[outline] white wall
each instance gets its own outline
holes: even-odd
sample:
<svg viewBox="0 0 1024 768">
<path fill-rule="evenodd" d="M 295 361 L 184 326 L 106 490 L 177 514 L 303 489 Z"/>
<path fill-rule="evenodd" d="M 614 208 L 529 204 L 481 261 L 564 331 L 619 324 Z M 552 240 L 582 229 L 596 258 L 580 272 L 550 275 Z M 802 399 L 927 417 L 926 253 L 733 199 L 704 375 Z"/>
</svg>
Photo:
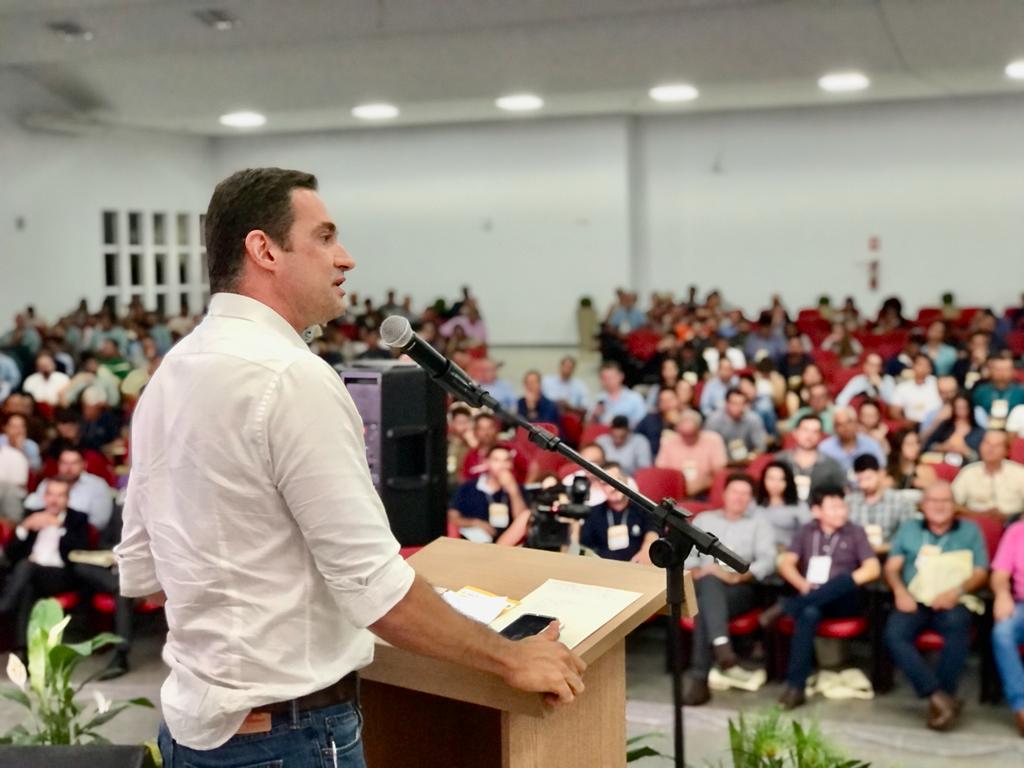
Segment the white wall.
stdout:
<svg viewBox="0 0 1024 768">
<path fill-rule="evenodd" d="M 721 287 L 727 298 L 752 311 L 765 305 L 769 293 L 780 292 L 791 306 L 814 303 L 820 294 L 854 295 L 864 308 L 874 309 L 885 295 L 900 294 L 909 308 L 936 303 L 941 292 L 953 290 L 962 304 L 993 304 L 999 309 L 1018 300 L 1024 284 L 1024 100 L 1016 99 L 959 100 L 648 119 L 641 133 L 641 161 L 645 174 L 646 288 Z M 881 262 L 879 291 L 870 293 L 865 262 L 877 256 Z M 881 237 L 881 250 L 875 255 L 867 250 L 870 236 Z"/>
<path fill-rule="evenodd" d="M 12 73 L 0 74 L 0 329 L 6 329 L 13 314 L 32 302 L 44 316 L 53 317 L 70 311 L 82 297 L 89 299 L 92 310 L 97 308 L 103 293 L 103 260 L 101 256 L 101 211 L 105 208 L 143 210 L 204 211 L 211 191 L 210 140 L 153 133 L 106 131 L 75 136 L 28 132 L 19 125 L 17 116 L 28 110 L 60 107 L 45 92 Z"/>
<path fill-rule="evenodd" d="M 951 288 L 965 304 L 1009 305 L 1024 288 L 1024 148 L 1020 139 L 1024 100 L 978 99 L 710 115 L 506 121 L 490 124 L 206 140 L 155 134 L 115 133 L 74 138 L 26 134 L 11 117 L 29 102 L 46 103 L 46 95 L 0 75 L 0 324 L 30 300 L 48 314 L 66 311 L 84 294 L 94 306 L 102 293 L 99 214 L 103 207 L 203 210 L 216 180 L 241 167 L 276 163 L 317 173 L 326 200 L 358 265 L 350 285 L 357 293 L 379 297 L 391 285 L 425 303 L 440 295 L 453 297 L 465 281 L 481 296 L 494 341 L 501 343 L 562 343 L 575 341 L 574 308 L 579 295 L 591 294 L 603 305 L 617 285 L 682 292 L 691 283 L 724 289 L 727 299 L 755 311 L 776 290 L 792 306 L 813 302 L 821 292 L 855 296 L 869 311 L 889 292 L 902 295 L 912 310 Z M 867 288 L 868 237 L 881 237 L 881 287 L 874 295 Z"/>
<path fill-rule="evenodd" d="M 250 165 L 278 165 L 316 172 L 328 208 L 338 221 L 342 240 L 358 262 L 347 286 L 355 292 L 380 298 L 390 286 L 412 294 L 417 306 L 441 297 L 454 298 L 461 284 L 468 283 L 480 298 L 493 341 L 501 343 L 546 343 L 575 342 L 575 303 L 584 293 L 604 298 L 614 286 L 629 282 L 625 121 L 618 119 L 515 123 L 223 140 L 218 143 L 217 160 L 221 176 Z"/>
</svg>

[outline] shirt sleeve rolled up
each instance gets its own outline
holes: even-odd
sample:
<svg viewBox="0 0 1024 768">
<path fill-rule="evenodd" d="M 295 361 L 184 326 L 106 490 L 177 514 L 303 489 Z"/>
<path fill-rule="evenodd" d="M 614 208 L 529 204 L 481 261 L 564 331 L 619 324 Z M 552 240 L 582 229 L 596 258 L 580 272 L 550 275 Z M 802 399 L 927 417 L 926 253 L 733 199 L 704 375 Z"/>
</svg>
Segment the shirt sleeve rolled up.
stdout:
<svg viewBox="0 0 1024 768">
<path fill-rule="evenodd" d="M 349 395 L 334 370 L 319 358 L 305 355 L 296 360 L 276 379 L 264 397 L 266 411 L 265 436 L 271 475 L 301 531 L 320 574 L 349 622 L 363 628 L 376 622 L 404 597 L 413 582 L 414 570 L 399 556 L 399 545 L 389 527 L 383 505 L 373 485 L 366 459 L 362 422 Z"/>
</svg>

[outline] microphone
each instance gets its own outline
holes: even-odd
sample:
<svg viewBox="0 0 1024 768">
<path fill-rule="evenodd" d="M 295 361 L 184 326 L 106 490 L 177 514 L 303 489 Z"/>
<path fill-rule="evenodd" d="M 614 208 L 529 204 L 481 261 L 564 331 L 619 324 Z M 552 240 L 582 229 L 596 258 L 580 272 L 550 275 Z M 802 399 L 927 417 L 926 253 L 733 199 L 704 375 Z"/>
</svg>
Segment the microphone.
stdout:
<svg viewBox="0 0 1024 768">
<path fill-rule="evenodd" d="M 380 337 L 384 344 L 390 348 L 398 350 L 407 355 L 427 372 L 430 378 L 454 397 L 474 407 L 486 407 L 496 412 L 501 412 L 500 404 L 462 369 L 439 352 L 412 330 L 409 320 L 400 315 L 391 315 L 384 320 L 380 328 Z"/>
</svg>

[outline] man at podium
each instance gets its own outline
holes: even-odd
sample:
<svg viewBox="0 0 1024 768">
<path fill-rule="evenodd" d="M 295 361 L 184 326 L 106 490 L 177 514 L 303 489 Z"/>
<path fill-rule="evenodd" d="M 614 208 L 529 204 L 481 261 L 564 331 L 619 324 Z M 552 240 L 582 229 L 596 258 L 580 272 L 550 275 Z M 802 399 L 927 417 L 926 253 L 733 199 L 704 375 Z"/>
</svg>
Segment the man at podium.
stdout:
<svg viewBox="0 0 1024 768">
<path fill-rule="evenodd" d="M 168 634 L 163 656 L 171 671 L 160 692 L 163 717 L 158 745 L 168 768 L 257 764 L 363 766 L 357 672 L 372 661 L 375 634 L 395 646 L 499 675 L 508 685 L 568 703 L 583 691 L 583 662 L 557 640 L 557 625 L 530 639 L 512 642 L 453 611 L 402 559 L 368 472 L 361 419 L 334 369 L 309 351 L 299 332 L 344 313 L 346 274 L 356 265 L 339 241 L 311 174 L 273 168 L 242 170 L 218 184 L 210 202 L 205 227 L 212 295 L 207 318 L 166 356 L 136 406 L 132 436 L 132 471 L 127 491 L 122 541 L 117 548 L 122 595 L 166 599 Z"/>
</svg>

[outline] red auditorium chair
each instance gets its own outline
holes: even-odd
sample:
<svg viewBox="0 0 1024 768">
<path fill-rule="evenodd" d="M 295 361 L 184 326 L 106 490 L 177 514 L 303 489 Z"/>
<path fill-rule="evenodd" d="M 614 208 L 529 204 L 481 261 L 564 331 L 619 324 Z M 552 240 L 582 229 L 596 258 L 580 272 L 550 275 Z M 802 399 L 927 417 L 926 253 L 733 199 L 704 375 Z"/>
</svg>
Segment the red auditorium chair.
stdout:
<svg viewBox="0 0 1024 768">
<path fill-rule="evenodd" d="M 517 426 L 513 440 L 513 447 L 527 459 L 532 461 L 539 453 L 548 453 L 530 440 L 529 435 L 523 428 Z M 560 434 L 558 425 L 547 423 L 537 423 L 536 426 L 546 430 L 557 436 Z"/>
<path fill-rule="evenodd" d="M 93 596 L 92 604 L 94 609 L 99 613 L 108 616 L 112 616 L 116 610 L 116 600 L 112 594 L 108 593 L 98 593 Z M 145 600 L 136 603 L 134 610 L 135 614 L 152 614 L 162 610 L 162 605 Z"/>
<path fill-rule="evenodd" d="M 1015 357 L 1024 356 L 1024 330 L 1015 330 L 1007 334 L 1006 339 L 1007 346 Z"/>
<path fill-rule="evenodd" d="M 610 427 L 606 425 L 598 423 L 586 424 L 582 432 L 580 440 L 580 447 L 584 446 L 594 442 L 598 436 L 610 433 Z"/>
<path fill-rule="evenodd" d="M 746 469 L 746 473 L 752 477 L 756 483 L 760 482 L 768 465 L 775 461 L 777 457 L 774 453 L 765 453 L 758 456 L 750 463 Z"/>
<path fill-rule="evenodd" d="M 1005 530 L 1005 518 L 1000 512 L 964 512 L 961 517 L 973 521 L 979 527 L 985 540 L 990 560 L 995 557 L 999 542 Z"/>
<path fill-rule="evenodd" d="M 534 477 L 539 477 L 549 473 L 555 474 L 559 477 L 558 473 L 565 461 L 564 457 L 560 454 L 554 452 L 543 450 L 537 450 L 531 459 L 531 470 Z"/>
<path fill-rule="evenodd" d="M 960 314 L 956 321 L 956 325 L 963 327 L 968 327 L 976 315 L 981 311 L 981 307 L 965 307 L 961 309 Z"/>
<path fill-rule="evenodd" d="M 795 632 L 795 621 L 785 614 L 776 622 L 774 636 L 771 643 L 772 651 L 770 655 L 771 667 L 769 677 L 774 680 L 780 679 L 784 676 L 789 654 L 789 639 Z M 864 617 L 850 617 L 848 618 L 824 619 L 819 623 L 816 633 L 816 637 L 843 640 L 850 640 L 864 635 L 868 629 L 868 620 Z"/>
<path fill-rule="evenodd" d="M 562 433 L 566 442 L 572 447 L 577 448 L 581 445 L 581 440 L 583 429 L 583 420 L 581 416 L 574 412 L 567 412 L 562 414 L 561 421 Z"/>
<path fill-rule="evenodd" d="M 730 637 L 746 636 L 757 632 L 760 628 L 759 620 L 762 613 L 762 609 L 754 609 L 729 620 L 728 631 Z M 689 666 L 689 658 L 692 651 L 692 634 L 694 630 L 695 618 L 683 616 L 680 621 L 680 625 L 684 632 L 683 644 L 681 648 L 683 667 Z"/>
<path fill-rule="evenodd" d="M 956 477 L 959 471 L 959 467 L 944 462 L 928 463 L 927 465 L 934 470 L 938 479 L 951 483 Z"/>
<path fill-rule="evenodd" d="M 579 466 L 572 462 L 566 462 L 561 464 L 556 473 L 559 479 L 562 479 L 574 474 L 581 469 Z"/>
<path fill-rule="evenodd" d="M 943 310 L 937 307 L 921 307 L 918 312 L 915 324 L 924 327 L 935 321 L 944 319 Z"/>
<path fill-rule="evenodd" d="M 711 485 L 708 491 L 708 502 L 712 505 L 712 509 L 722 508 L 724 491 L 728 478 L 737 471 L 727 467 L 717 472 L 713 478 Z"/>
<path fill-rule="evenodd" d="M 686 495 L 685 477 L 680 471 L 667 468 L 650 467 L 637 470 L 634 478 L 641 493 L 651 499 L 656 503 L 667 497 L 678 501 L 684 499 Z"/>
<path fill-rule="evenodd" d="M 1012 441 L 1009 453 L 1010 460 L 1021 463 L 1024 463 L 1024 437 L 1017 437 Z"/>
</svg>

